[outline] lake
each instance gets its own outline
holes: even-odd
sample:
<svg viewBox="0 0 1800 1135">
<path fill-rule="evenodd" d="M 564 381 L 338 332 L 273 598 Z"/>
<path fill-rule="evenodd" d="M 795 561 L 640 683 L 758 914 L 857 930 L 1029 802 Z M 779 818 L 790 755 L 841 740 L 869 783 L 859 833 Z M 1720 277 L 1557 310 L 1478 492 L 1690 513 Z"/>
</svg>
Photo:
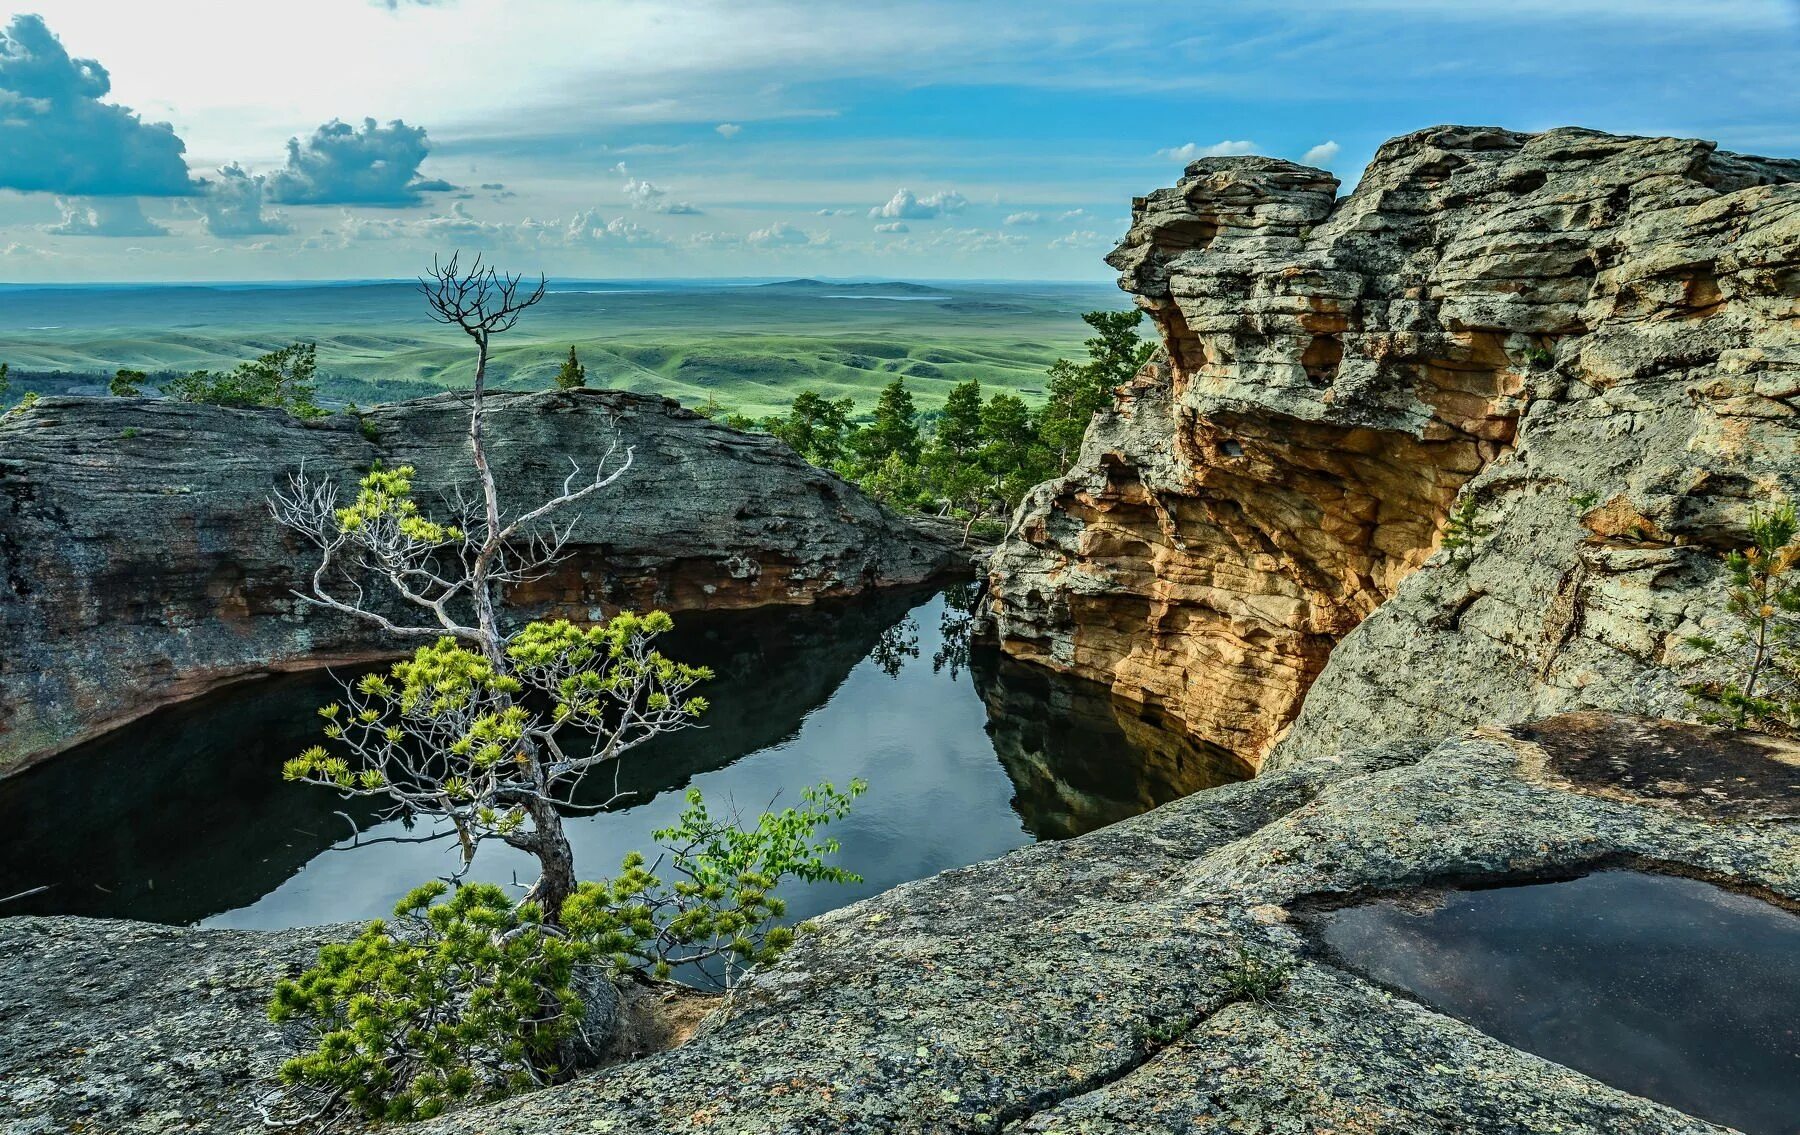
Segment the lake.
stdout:
<svg viewBox="0 0 1800 1135">
<path fill-rule="evenodd" d="M 661 737 L 625 755 L 619 785 L 635 794 L 611 811 L 571 818 L 568 827 L 582 877 L 610 875 L 628 850 L 652 848 L 651 832 L 674 821 L 688 786 L 701 788 L 714 811 L 729 805 L 748 813 L 799 802 L 799 789 L 821 781 L 869 783 L 850 816 L 825 830 L 843 844 L 837 862 L 865 877 L 861 884 L 789 886 L 790 917 L 803 918 L 925 875 L 989 858 L 1037 840 L 1071 837 L 1250 772 L 1229 754 L 1174 734 L 1098 687 L 1008 660 L 968 641 L 972 586 L 879 593 L 849 603 L 681 617 L 663 652 L 716 670 L 703 727 Z M 427 833 L 321 788 L 282 782 L 280 763 L 321 739 L 317 707 L 337 699 L 345 672 L 293 675 L 250 682 L 161 711 L 0 783 L 0 828 L 9 834 L 0 866 L 0 897 L 47 885 L 44 893 L 5 904 L 4 914 L 59 913 L 221 927 L 274 928 L 384 916 L 408 889 L 457 867 L 456 841 L 402 842 Z M 535 861 L 494 841 L 481 849 L 470 879 L 530 883 Z M 594 799 L 612 790 L 610 774 L 591 776 Z"/>
</svg>

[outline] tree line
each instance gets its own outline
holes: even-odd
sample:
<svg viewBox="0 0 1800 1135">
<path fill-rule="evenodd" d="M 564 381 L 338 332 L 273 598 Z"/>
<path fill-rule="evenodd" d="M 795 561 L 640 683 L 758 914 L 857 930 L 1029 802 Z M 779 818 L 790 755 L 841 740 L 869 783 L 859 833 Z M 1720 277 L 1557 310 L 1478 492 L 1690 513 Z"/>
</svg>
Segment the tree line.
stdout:
<svg viewBox="0 0 1800 1135">
<path fill-rule="evenodd" d="M 1137 334 L 1141 311 L 1089 312 L 1081 317 L 1096 333 L 1085 341 L 1085 361 L 1058 360 L 1048 369 L 1045 404 L 1033 410 L 1019 395 L 1000 391 L 985 396 L 978 378 L 954 386 L 941 411 L 922 415 L 901 377 L 882 389 L 871 416 L 862 421 L 853 398 L 830 399 L 810 388 L 799 392 L 786 414 L 757 419 L 732 412 L 711 399 L 697 410 L 730 426 L 773 434 L 815 465 L 832 470 L 884 503 L 962 520 L 965 539 L 980 522 L 1009 514 L 1031 487 L 1069 469 L 1092 415 L 1109 403 L 1114 388 L 1130 379 L 1155 347 Z"/>
</svg>

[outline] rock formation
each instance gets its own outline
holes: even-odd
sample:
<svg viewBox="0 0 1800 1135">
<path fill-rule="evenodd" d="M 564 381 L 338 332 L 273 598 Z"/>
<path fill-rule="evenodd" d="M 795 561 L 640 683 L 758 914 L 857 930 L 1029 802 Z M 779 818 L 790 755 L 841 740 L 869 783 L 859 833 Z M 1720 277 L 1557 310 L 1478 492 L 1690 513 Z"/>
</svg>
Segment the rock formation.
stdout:
<svg viewBox="0 0 1800 1135">
<path fill-rule="evenodd" d="M 1378 986 L 1320 954 L 1307 927 L 1308 912 L 1351 895 L 1573 875 L 1630 860 L 1800 900 L 1800 830 L 1787 780 L 1800 750 L 1667 723 L 1582 715 L 1430 746 L 1391 742 L 1309 760 L 1200 793 L 1075 840 L 1032 845 L 997 860 L 918 881 L 825 916 L 819 932 L 735 994 L 731 1010 L 683 1047 L 502 1103 L 451 1114 L 416 1128 L 423 1135 L 546 1135 L 563 1132 L 761 1135 L 765 1133 L 1171 1135 L 1210 1131 L 1354 1131 L 1382 1135 L 1555 1130 L 1575 1135 L 1700 1135 L 1723 1130 L 1516 1048 Z M 24 1117 L 23 1132 L 223 1133 L 257 1128 L 252 1105 L 290 1043 L 262 1018 L 258 990 L 306 953 L 320 932 L 253 933 L 185 930 L 70 918 L 0 918 L 0 1025 L 0 1114 Z M 1272 1005 L 1234 995 L 1230 978 L 1243 950 L 1294 969 Z"/>
<path fill-rule="evenodd" d="M 1095 421 L 1071 473 L 1033 492 L 992 564 L 993 620 L 1004 650 L 1100 681 L 1245 757 L 1329 752 L 1371 738 L 1442 737 L 1468 726 L 1589 705 L 1659 713 L 1681 706 L 1683 642 L 1722 610 L 1718 554 L 1742 544 L 1753 505 L 1800 491 L 1795 395 L 1800 395 L 1800 162 L 1734 156 L 1695 140 L 1616 137 L 1573 128 L 1532 135 L 1445 126 L 1386 143 L 1350 196 L 1325 172 L 1263 157 L 1207 159 L 1191 164 L 1178 184 L 1135 201 L 1133 227 L 1109 261 L 1154 321 L 1165 348 Z M 1472 548 L 1440 550 L 1448 518 L 1460 509 Z"/>
<path fill-rule="evenodd" d="M 291 595 L 312 550 L 272 523 L 265 500 L 297 468 L 337 476 L 348 486 L 375 462 L 418 467 L 415 491 L 424 505 L 468 478 L 466 401 L 453 394 L 369 409 L 360 423 L 344 415 L 308 422 L 271 410 L 236 410 L 141 399 L 46 398 L 0 425 L 0 670 L 0 773 L 162 704 L 250 674 L 395 653 L 394 643 L 365 625 L 304 606 Z M 517 609 L 532 615 L 595 618 L 624 606 L 686 610 L 797 603 L 931 578 L 957 563 L 951 541 L 915 528 L 774 441 L 713 424 L 665 399 L 607 391 L 500 395 L 492 400 L 490 447 L 507 502 L 534 502 L 558 491 L 573 459 L 591 463 L 615 432 L 635 457 L 625 481 L 584 505 L 558 573 L 513 594 Z"/>
</svg>

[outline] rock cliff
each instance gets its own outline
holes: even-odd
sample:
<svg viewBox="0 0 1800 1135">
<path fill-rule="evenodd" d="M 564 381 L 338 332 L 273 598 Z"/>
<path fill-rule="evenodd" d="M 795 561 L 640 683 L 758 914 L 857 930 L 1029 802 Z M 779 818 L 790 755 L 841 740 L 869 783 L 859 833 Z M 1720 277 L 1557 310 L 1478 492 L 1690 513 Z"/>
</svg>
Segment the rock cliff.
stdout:
<svg viewBox="0 0 1800 1135">
<path fill-rule="evenodd" d="M 1266 158 L 1202 159 L 1175 186 L 1134 201 L 1132 229 L 1108 260 L 1153 319 L 1164 349 L 1094 422 L 1075 468 L 1031 494 L 992 563 L 993 620 L 1010 654 L 1102 681 L 1249 760 L 1332 751 L 1367 738 L 1442 737 L 1468 726 L 1588 705 L 1660 713 L 1680 706 L 1682 643 L 1722 607 L 1717 555 L 1742 543 L 1752 505 L 1800 491 L 1800 333 L 1800 162 L 1727 155 L 1703 141 L 1443 126 L 1386 143 L 1349 197 L 1326 172 Z M 1474 543 L 1452 555 L 1440 546 L 1453 511 Z"/>
<path fill-rule="evenodd" d="M 361 624 L 302 605 L 291 594 L 311 550 L 274 526 L 265 499 L 301 466 L 351 482 L 375 462 L 418 467 L 417 493 L 424 504 L 468 478 L 466 400 L 454 394 L 372 408 L 360 424 L 344 415 L 307 423 L 277 411 L 227 409 L 142 399 L 47 398 L 0 424 L 0 670 L 0 772 L 168 702 L 250 674 L 394 653 L 393 643 Z M 586 463 L 603 451 L 613 431 L 635 454 L 627 479 L 582 507 L 565 560 L 554 575 L 512 595 L 526 614 L 593 618 L 625 606 L 687 610 L 798 603 L 935 577 L 958 562 L 950 540 L 918 530 L 772 439 L 733 432 L 662 399 L 610 391 L 499 395 L 492 400 L 490 447 L 507 502 L 536 502 L 559 490 L 573 457 Z"/>
</svg>

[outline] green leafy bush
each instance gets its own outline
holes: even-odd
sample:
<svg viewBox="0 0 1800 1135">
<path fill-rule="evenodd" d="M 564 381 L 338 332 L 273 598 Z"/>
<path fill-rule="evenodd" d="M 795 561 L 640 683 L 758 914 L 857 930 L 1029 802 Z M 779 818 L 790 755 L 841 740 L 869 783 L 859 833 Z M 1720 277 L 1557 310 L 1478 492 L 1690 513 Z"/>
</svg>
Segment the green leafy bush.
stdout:
<svg viewBox="0 0 1800 1135">
<path fill-rule="evenodd" d="M 583 884 L 564 907 L 564 929 L 591 943 L 608 958 L 615 971 L 667 978 L 679 964 L 715 983 L 730 987 L 746 969 L 771 962 L 792 944 L 800 928 L 777 924 L 787 907 L 773 892 L 788 876 L 811 882 L 860 883 L 861 877 L 825 861 L 840 849 L 835 838 L 820 838 L 817 830 L 846 815 L 867 784 L 857 779 L 844 793 L 827 783 L 803 790 L 801 807 L 761 813 L 754 828 L 741 827 L 737 817 L 713 817 L 698 789 L 687 792 L 687 805 L 674 825 L 653 834 L 666 851 L 653 865 L 637 852 L 625 857 L 620 874 L 609 881 Z"/>
<path fill-rule="evenodd" d="M 315 403 L 316 348 L 314 344 L 296 343 L 240 365 L 229 372 L 198 371 L 172 380 L 164 388 L 165 395 L 175 400 L 233 407 L 271 407 L 284 409 L 300 417 L 317 417 L 325 413 Z"/>
<path fill-rule="evenodd" d="M 1790 732 L 1800 727 L 1800 570 L 1800 550 L 1794 542 L 1800 528 L 1793 503 L 1753 513 L 1750 524 L 1751 546 L 1724 557 L 1729 580 L 1726 608 L 1731 627 L 1723 639 L 1692 635 L 1686 642 L 1703 653 L 1703 661 L 1729 668 L 1729 677 L 1695 683 L 1687 687 L 1702 721 L 1738 729 L 1750 727 Z"/>
<path fill-rule="evenodd" d="M 279 982 L 269 1009 L 273 1021 L 298 1023 L 308 1030 L 317 1048 L 283 1063 L 279 1076 L 296 1101 L 322 1118 L 348 1111 L 367 1119 L 401 1121 L 430 1118 L 456 1102 L 497 1098 L 556 1078 L 556 1053 L 580 1020 L 583 1007 L 572 986 L 576 969 L 592 954 L 587 946 L 545 927 L 535 903 L 513 904 L 496 885 L 468 884 L 452 892 L 438 881 L 411 891 L 395 908 L 393 925 L 374 921 L 353 942 L 324 946 L 315 965 L 296 979 Z"/>
<path fill-rule="evenodd" d="M 149 376 L 143 371 L 127 369 L 118 369 L 109 383 L 108 392 L 114 397 L 135 397 L 141 395 L 141 387 L 148 382 Z"/>
</svg>

